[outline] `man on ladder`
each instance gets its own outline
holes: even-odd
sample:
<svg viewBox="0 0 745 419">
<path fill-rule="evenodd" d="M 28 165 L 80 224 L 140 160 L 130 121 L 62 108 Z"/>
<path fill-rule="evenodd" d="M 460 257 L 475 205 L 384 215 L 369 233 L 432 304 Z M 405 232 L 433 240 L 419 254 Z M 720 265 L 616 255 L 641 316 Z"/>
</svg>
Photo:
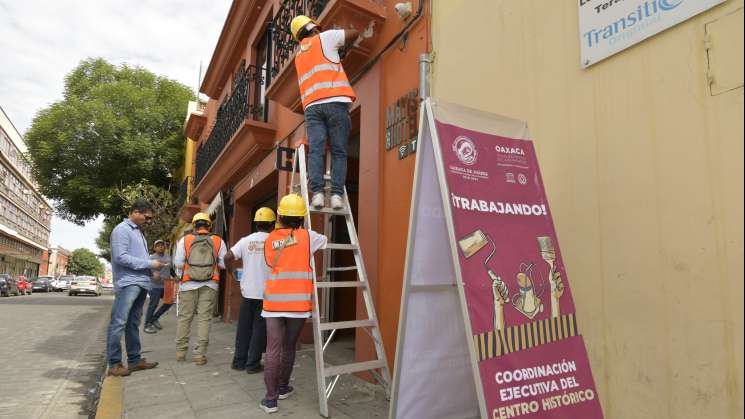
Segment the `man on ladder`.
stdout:
<svg viewBox="0 0 745 419">
<path fill-rule="evenodd" d="M 324 185 L 324 167 L 323 158 L 328 137 L 332 161 L 330 206 L 337 210 L 343 209 L 343 190 L 346 179 L 348 138 L 351 128 L 349 109 L 356 97 L 342 66 L 338 50 L 358 38 L 359 32 L 353 29 L 320 31 L 319 24 L 307 16 L 299 15 L 291 21 L 291 33 L 300 45 L 295 61 L 310 150 L 308 158 L 312 208 L 319 209 L 325 206 Z"/>
<path fill-rule="evenodd" d="M 313 273 L 310 260 L 316 251 L 326 247 L 327 237 L 304 228 L 307 209 L 303 198 L 296 194 L 288 194 L 281 199 L 278 209 L 280 227 L 271 232 L 264 242 L 264 257 L 267 264 L 271 269 L 271 273 L 265 284 L 262 317 L 266 318 L 267 341 L 264 377 L 267 392 L 259 406 L 267 413 L 278 412 L 277 399 L 285 399 L 293 393 L 293 388 L 289 384 L 295 358 L 295 352 L 298 338 L 307 318 L 311 317 L 313 292 Z"/>
</svg>

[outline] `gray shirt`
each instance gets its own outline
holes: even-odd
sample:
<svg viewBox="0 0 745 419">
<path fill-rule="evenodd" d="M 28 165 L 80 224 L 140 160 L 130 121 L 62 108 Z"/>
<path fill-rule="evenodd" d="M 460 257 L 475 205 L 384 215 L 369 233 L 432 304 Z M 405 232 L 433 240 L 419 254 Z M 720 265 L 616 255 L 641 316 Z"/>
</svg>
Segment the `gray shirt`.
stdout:
<svg viewBox="0 0 745 419">
<path fill-rule="evenodd" d="M 112 273 L 115 291 L 130 285 L 137 285 L 146 289 L 150 289 L 151 283 L 151 271 L 152 263 L 149 259 L 148 245 L 139 227 L 129 219 L 125 219 L 114 228 L 110 237 Z"/>
<path fill-rule="evenodd" d="M 151 269 L 152 274 L 151 281 L 153 288 L 164 288 L 164 280 L 167 280 L 170 276 L 171 265 L 171 261 L 170 256 L 166 254 L 160 255 L 156 253 L 150 255 L 150 260 L 158 260 L 164 265 L 159 270 Z M 159 275 L 156 274 L 158 271 Z"/>
</svg>

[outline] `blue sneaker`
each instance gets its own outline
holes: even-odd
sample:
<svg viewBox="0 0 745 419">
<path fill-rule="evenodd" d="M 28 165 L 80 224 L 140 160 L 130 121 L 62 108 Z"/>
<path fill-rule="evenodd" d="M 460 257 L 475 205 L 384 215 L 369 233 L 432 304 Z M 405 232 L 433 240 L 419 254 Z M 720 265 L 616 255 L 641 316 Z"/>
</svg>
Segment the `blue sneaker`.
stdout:
<svg viewBox="0 0 745 419">
<path fill-rule="evenodd" d="M 269 414 L 278 412 L 277 400 L 273 400 L 263 399 L 260 403 L 260 407 L 267 413 Z"/>
<path fill-rule="evenodd" d="M 293 387 L 288 385 L 289 386 L 280 387 L 278 393 L 279 391 L 279 396 L 277 397 L 281 400 L 287 399 L 289 397 L 294 393 L 294 389 Z"/>
</svg>

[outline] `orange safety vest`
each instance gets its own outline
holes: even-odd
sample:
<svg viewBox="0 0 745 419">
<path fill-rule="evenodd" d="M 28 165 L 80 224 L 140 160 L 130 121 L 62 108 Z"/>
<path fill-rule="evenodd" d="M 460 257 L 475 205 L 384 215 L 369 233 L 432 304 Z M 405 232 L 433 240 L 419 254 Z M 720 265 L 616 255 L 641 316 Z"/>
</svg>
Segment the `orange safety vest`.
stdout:
<svg viewBox="0 0 745 419">
<path fill-rule="evenodd" d="M 185 282 L 190 280 L 188 273 L 188 260 L 190 252 L 191 245 L 195 238 L 195 234 L 188 234 L 184 237 L 185 259 L 183 270 L 183 274 L 181 282 Z M 219 264 L 218 266 L 219 251 L 221 247 L 222 242 L 220 237 L 216 235 L 212 235 L 213 244 L 215 255 L 215 266 L 213 275 L 212 280 L 219 282 Z"/>
<path fill-rule="evenodd" d="M 313 291 L 312 272 L 310 262 L 311 257 L 309 232 L 304 229 L 294 229 L 285 228 L 275 230 L 269 234 L 264 245 L 265 262 L 273 270 L 265 283 L 263 310 L 270 312 L 311 312 L 311 300 Z M 295 244 L 282 247 L 290 235 L 294 238 Z"/>
<path fill-rule="evenodd" d="M 339 96 L 345 96 L 355 101 L 356 97 L 341 63 L 335 63 L 324 55 L 319 34 L 302 40 L 295 61 L 302 104 L 304 109 L 314 101 Z"/>
</svg>

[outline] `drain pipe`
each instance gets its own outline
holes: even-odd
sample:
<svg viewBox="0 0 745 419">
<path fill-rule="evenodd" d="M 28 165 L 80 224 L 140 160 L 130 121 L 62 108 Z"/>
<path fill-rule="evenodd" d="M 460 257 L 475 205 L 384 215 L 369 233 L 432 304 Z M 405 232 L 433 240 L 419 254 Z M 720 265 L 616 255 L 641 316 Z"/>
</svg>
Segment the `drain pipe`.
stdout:
<svg viewBox="0 0 745 419">
<path fill-rule="evenodd" d="M 419 96 L 421 100 L 425 100 L 426 98 L 430 97 L 430 79 L 431 65 L 433 61 L 433 54 L 429 53 L 425 53 L 419 55 Z"/>
</svg>

